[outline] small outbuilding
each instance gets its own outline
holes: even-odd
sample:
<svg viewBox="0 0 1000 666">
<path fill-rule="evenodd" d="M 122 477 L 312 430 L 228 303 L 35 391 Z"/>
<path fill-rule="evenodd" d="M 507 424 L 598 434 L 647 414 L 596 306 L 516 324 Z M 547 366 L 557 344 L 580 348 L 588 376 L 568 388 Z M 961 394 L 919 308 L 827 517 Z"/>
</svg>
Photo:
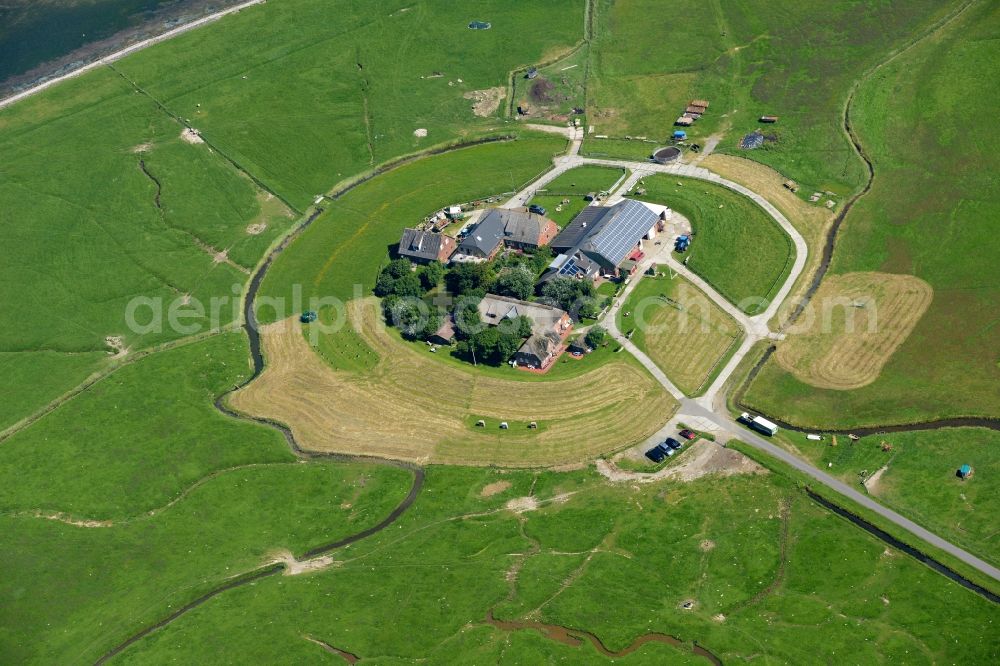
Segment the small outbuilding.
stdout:
<svg viewBox="0 0 1000 666">
<path fill-rule="evenodd" d="M 764 115 L 760 117 L 759 122 L 764 123 L 775 123 L 779 120 L 779 116 L 768 115 Z"/>
<path fill-rule="evenodd" d="M 684 126 L 684 127 L 692 125 L 695 120 L 689 116 L 683 115 L 678 117 L 674 124 L 680 126 Z"/>
<path fill-rule="evenodd" d="M 536 67 L 530 67 L 527 71 L 525 75 L 525 79 L 535 79 L 538 75 L 538 71 Z"/>
<path fill-rule="evenodd" d="M 974 470 L 971 466 L 967 464 L 963 464 L 957 471 L 957 476 L 962 479 L 966 479 L 970 477 L 974 474 Z"/>
<path fill-rule="evenodd" d="M 675 130 L 672 135 L 672 138 L 676 140 L 683 140 L 687 138 L 686 131 L 682 130 Z"/>
</svg>

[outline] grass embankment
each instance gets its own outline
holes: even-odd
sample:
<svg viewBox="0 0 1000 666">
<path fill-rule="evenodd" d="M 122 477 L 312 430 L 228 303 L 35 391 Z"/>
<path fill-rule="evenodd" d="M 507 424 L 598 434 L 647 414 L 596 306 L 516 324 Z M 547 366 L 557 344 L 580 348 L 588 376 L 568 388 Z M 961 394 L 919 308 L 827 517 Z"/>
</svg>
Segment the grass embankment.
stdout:
<svg viewBox="0 0 1000 666">
<path fill-rule="evenodd" d="M 848 482 L 860 486 L 863 479 L 869 494 L 928 529 L 994 564 L 1000 564 L 1000 537 L 997 532 L 996 516 L 1000 510 L 1000 499 L 993 491 L 993 481 L 1000 472 L 1000 433 L 982 428 L 949 428 L 938 431 L 895 433 L 865 437 L 854 443 L 844 436 L 838 436 L 836 447 L 828 435 L 822 442 L 810 441 L 798 433 L 782 432 L 782 436 L 792 441 L 798 450 L 818 466 Z M 958 479 L 956 472 L 963 464 L 971 465 L 976 473 L 967 480 Z M 883 450 L 883 444 L 889 445 L 891 450 Z"/>
<path fill-rule="evenodd" d="M 697 395 L 712 376 L 713 370 L 721 364 L 742 340 L 743 334 L 737 323 L 698 289 L 677 274 L 672 280 L 661 273 L 657 277 L 645 276 L 619 310 L 618 329 L 626 333 L 634 330 L 631 340 L 648 355 L 675 384 L 688 395 Z"/>
<path fill-rule="evenodd" d="M 396 529 L 352 546 L 343 566 L 305 578 L 277 578 L 226 593 L 134 646 L 125 656 L 132 660 L 189 662 L 195 659 L 280 660 L 294 654 L 305 661 L 322 654 L 320 647 L 302 638 L 304 634 L 371 660 L 380 658 L 538 663 L 557 655 L 576 662 L 605 662 L 587 642 L 577 647 L 564 646 L 531 629 L 509 632 L 479 625 L 491 607 L 498 619 L 528 619 L 594 632 L 611 650 L 620 650 L 651 630 L 678 636 L 686 643 L 678 647 L 649 643 L 632 659 L 659 663 L 692 660 L 690 641 L 696 641 L 730 664 L 764 653 L 776 660 L 799 663 L 840 659 L 845 654 L 862 663 L 915 659 L 972 663 L 994 660 L 995 645 L 982 639 L 982 628 L 996 616 L 993 605 L 885 545 L 812 502 L 779 475 L 708 477 L 691 484 L 609 485 L 591 472 L 533 474 L 431 467 L 424 492 Z M 531 494 L 540 508 L 518 514 L 502 509 L 507 502 Z M 391 615 L 400 626 L 420 626 L 420 632 L 402 632 L 380 620 Z M 503 480 L 511 487 L 484 498 L 482 489 Z"/>
<path fill-rule="evenodd" d="M 368 454 L 415 461 L 533 466 L 582 461 L 648 437 L 667 420 L 677 405 L 637 363 L 622 355 L 565 379 L 525 373 L 481 373 L 480 369 L 443 362 L 423 348 L 401 342 L 383 326 L 376 298 L 350 302 L 348 309 L 355 332 L 378 360 L 375 366 L 362 372 L 333 371 L 314 354 L 295 319 L 274 324 L 262 330 L 268 364 L 263 375 L 232 397 L 232 404 L 243 412 L 265 416 L 291 426 L 299 445 L 312 450 Z M 513 427 L 497 438 L 495 429 L 470 429 L 469 423 L 482 418 L 522 425 L 535 420 L 545 428 Z M 566 361 L 569 368 L 589 363 L 586 359 Z"/>
<path fill-rule="evenodd" d="M 983 80 L 966 75 L 1000 56 L 996 42 L 985 37 L 995 34 L 1000 18 L 996 9 L 977 4 L 944 30 L 897 58 L 860 87 L 851 118 L 875 165 L 876 176 L 871 192 L 861 199 L 842 227 L 831 271 L 834 275 L 871 271 L 913 274 L 933 287 L 934 297 L 926 313 L 882 369 L 876 381 L 852 391 L 814 389 L 770 362 L 744 397 L 747 405 L 809 427 L 844 427 L 918 422 L 953 416 L 1000 416 L 1000 355 L 997 348 L 995 304 L 1000 300 L 1000 267 L 994 259 L 1000 251 L 1000 241 L 990 221 L 1000 217 L 1000 184 L 990 175 L 1000 170 L 1000 132 L 984 119 L 1000 102 L 1000 85 L 995 79 Z M 946 99 L 962 99 L 965 113 L 957 117 Z M 926 96 L 927 89 L 938 91 L 931 99 Z"/>
<path fill-rule="evenodd" d="M 260 321 L 276 321 L 306 308 L 310 298 L 335 297 L 344 301 L 371 293 L 380 266 L 388 261 L 389 249 L 398 244 L 403 228 L 418 225 L 425 215 L 453 201 L 467 201 L 508 191 L 529 181 L 551 165 L 552 156 L 564 147 L 565 141 L 560 137 L 528 135 L 515 141 L 477 146 L 408 163 L 360 185 L 327 206 L 325 211 L 274 263 L 261 288 L 261 300 L 284 303 L 285 312 L 278 312 L 272 307 L 259 307 Z M 296 306 L 295 289 L 301 289 L 301 302 Z"/>
<path fill-rule="evenodd" d="M 643 180 L 647 193 L 640 198 L 665 204 L 690 220 L 695 236 L 688 253 L 675 255 L 679 260 L 687 260 L 687 267 L 704 279 L 728 300 L 750 315 L 765 309 L 790 272 L 794 257 L 794 249 L 789 237 L 766 212 L 747 198 L 719 185 L 670 175 L 656 175 Z"/>
<path fill-rule="evenodd" d="M 891 50 L 902 45 L 958 4 L 920 0 L 901 7 L 888 5 L 866 6 L 862 11 L 850 0 L 794 2 L 790 1 L 714 4 L 683 0 L 664 12 L 656 0 L 600 0 L 598 7 L 588 95 L 588 123 L 595 125 L 595 133 L 621 137 L 627 135 L 664 139 L 691 99 L 708 99 L 709 111 L 687 131 L 692 142 L 703 143 L 712 133 L 725 133 L 718 150 L 749 156 L 803 183 L 802 194 L 828 190 L 845 195 L 864 182 L 865 171 L 842 131 L 843 103 L 860 72 L 884 59 Z M 741 137 L 759 127 L 758 118 L 766 113 L 781 116 L 778 124 L 764 127 L 765 133 L 777 133 L 778 141 L 755 151 L 740 151 L 737 146 Z M 588 150 L 601 150 L 596 140 Z"/>
</svg>

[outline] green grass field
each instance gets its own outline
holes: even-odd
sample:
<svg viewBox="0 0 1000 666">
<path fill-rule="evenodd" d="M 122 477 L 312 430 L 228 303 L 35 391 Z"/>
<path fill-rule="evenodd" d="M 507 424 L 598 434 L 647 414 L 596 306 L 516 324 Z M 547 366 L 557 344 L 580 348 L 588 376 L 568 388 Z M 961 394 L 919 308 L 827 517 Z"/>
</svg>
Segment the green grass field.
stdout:
<svg viewBox="0 0 1000 666">
<path fill-rule="evenodd" d="M 546 216 L 553 220 L 561 228 L 565 227 L 581 211 L 587 206 L 588 202 L 584 200 L 582 195 L 567 196 L 561 195 L 536 195 L 531 198 L 530 203 L 540 205 L 546 209 Z M 569 203 L 562 202 L 569 198 Z"/>
<path fill-rule="evenodd" d="M 591 192 L 597 193 L 608 190 L 626 174 L 624 169 L 619 169 L 590 165 L 586 165 L 564 172 L 545 187 L 546 194 L 567 195 L 585 195 Z"/>
<path fill-rule="evenodd" d="M 0 373 L 6 380 L 0 390 L 0 431 L 44 406 L 53 398 L 69 390 L 106 365 L 107 354 L 103 352 L 62 353 L 53 351 L 17 352 L 0 353 Z"/>
<path fill-rule="evenodd" d="M 0 634 L 0 653 L 11 663 L 91 663 L 125 637 L 239 573 L 261 567 L 283 549 L 299 555 L 309 549 L 377 523 L 401 501 L 408 488 L 410 474 L 404 470 L 366 465 L 273 463 L 228 471 L 193 489 L 182 501 L 153 515 L 142 514 L 106 527 L 81 527 L 35 517 L 0 515 L 0 550 L 18 575 L 5 577 L 0 593 L 4 629 Z"/>
<path fill-rule="evenodd" d="M 661 147 L 665 144 L 648 143 L 643 141 L 608 138 L 609 139 L 598 139 L 588 135 L 581 149 L 581 154 L 588 157 L 601 158 L 617 158 L 641 161 L 647 160 L 658 147 Z"/>
<path fill-rule="evenodd" d="M 845 193 L 863 184 L 864 172 L 842 130 L 842 108 L 851 87 L 861 72 L 885 58 L 892 49 L 906 43 L 913 35 L 958 4 L 922 0 L 907 3 L 905 8 L 892 4 L 863 5 L 841 0 L 834 2 L 755 1 L 739 3 L 706 3 L 689 0 L 672 3 L 669 12 L 654 0 L 601 0 L 598 4 L 587 112 L 596 134 L 644 136 L 661 141 L 670 134 L 672 124 L 692 98 L 708 99 L 709 111 L 687 131 L 691 140 L 701 143 L 714 132 L 725 135 L 718 150 L 744 155 L 773 167 L 814 189 Z M 736 147 L 741 136 L 757 128 L 759 115 L 780 115 L 780 122 L 771 128 L 780 140 L 764 149 L 743 152 Z"/>
<path fill-rule="evenodd" d="M 501 663 L 540 662 L 560 655 L 577 663 L 603 663 L 589 643 L 573 648 L 548 641 L 534 630 L 502 631 L 485 623 L 488 610 L 505 621 L 524 618 L 594 632 L 610 650 L 622 650 L 646 632 L 657 631 L 681 637 L 680 647 L 651 644 L 628 660 L 638 663 L 695 663 L 690 642 L 697 641 L 729 664 L 759 655 L 783 662 L 835 661 L 846 654 L 863 663 L 898 660 L 974 662 L 992 661 L 997 646 L 980 638 L 982 626 L 997 616 L 993 606 L 902 554 L 884 555 L 885 546 L 817 505 L 775 475 L 660 484 L 642 487 L 609 486 L 588 472 L 530 474 L 431 468 L 422 498 L 394 529 L 334 555 L 342 565 L 302 578 L 275 578 L 225 593 L 129 649 L 122 659 L 133 664 L 154 661 L 319 659 L 323 650 L 304 635 L 368 659 L 455 661 L 487 659 Z M 540 509 L 516 515 L 502 508 L 507 501 L 527 495 L 531 487 Z M 479 491 L 497 480 L 511 486 L 485 498 Z M 420 632 L 399 632 L 399 626 L 420 626 Z M 679 607 L 686 599 L 695 601 L 691 611 Z"/>
<path fill-rule="evenodd" d="M 552 156 L 562 149 L 565 142 L 560 138 L 527 135 L 515 141 L 472 147 L 404 165 L 359 186 L 327 206 L 326 210 L 276 261 L 262 285 L 261 294 L 264 299 L 277 299 L 287 306 L 283 316 L 276 316 L 276 308 L 262 304 L 258 315 L 263 322 L 279 319 L 302 310 L 312 298 L 332 297 L 347 300 L 369 294 L 382 264 L 388 261 L 390 247 L 398 243 L 403 228 L 419 224 L 426 213 L 454 201 L 466 201 L 508 191 L 521 186 L 551 165 Z M 300 307 L 295 305 L 295 288 L 301 289 Z"/>
<path fill-rule="evenodd" d="M 685 255 L 676 254 L 677 260 L 687 260 L 687 266 L 710 284 L 723 296 L 749 314 L 762 311 L 787 277 L 794 259 L 794 249 L 790 239 L 771 217 L 749 199 L 715 184 L 675 176 L 658 175 L 645 179 L 646 194 L 641 198 L 665 204 L 690 220 L 695 236 L 690 249 Z"/>
<path fill-rule="evenodd" d="M 393 157 L 466 136 L 470 132 L 498 126 L 499 118 L 476 119 L 466 92 L 507 85 L 509 72 L 571 47 L 582 38 L 583 2 L 566 0 L 521 6 L 494 0 L 461 7 L 445 2 L 391 0 L 384 2 L 292 0 L 250 8 L 218 24 L 189 33 L 121 62 L 120 69 L 176 114 L 189 120 L 213 143 L 299 208 L 305 208 L 316 195 L 330 190 L 334 183 Z M 477 17 L 491 22 L 491 30 L 471 31 L 465 26 Z M 417 128 L 429 130 L 426 139 L 413 136 Z"/>
<path fill-rule="evenodd" d="M 951 416 L 1000 416 L 1000 355 L 995 304 L 1000 296 L 1000 270 L 993 259 L 1000 250 L 991 220 L 1000 215 L 1000 186 L 992 176 L 1000 166 L 1000 133 L 978 120 L 1000 102 L 1000 85 L 970 75 L 999 56 L 995 40 L 986 39 L 1000 27 L 1000 12 L 979 3 L 935 37 L 907 52 L 862 86 L 852 115 L 877 171 L 873 188 L 850 214 L 839 237 L 831 272 L 878 271 L 915 274 L 934 287 L 934 300 L 910 336 L 894 354 L 874 383 L 853 391 L 820 390 L 803 384 L 770 363 L 747 393 L 746 404 L 804 425 L 825 427 L 915 422 Z M 967 113 L 960 118 L 954 115 L 946 99 L 963 99 Z"/>
<path fill-rule="evenodd" d="M 249 376 L 248 347 L 242 334 L 230 333 L 147 357 L 120 369 L 30 427 L 0 444 L 0 511 L 52 510 L 102 519 L 123 518 L 164 505 L 189 486 L 214 471 L 252 463 L 288 462 L 294 460 L 280 434 L 229 418 L 215 409 L 213 400 Z"/>
</svg>

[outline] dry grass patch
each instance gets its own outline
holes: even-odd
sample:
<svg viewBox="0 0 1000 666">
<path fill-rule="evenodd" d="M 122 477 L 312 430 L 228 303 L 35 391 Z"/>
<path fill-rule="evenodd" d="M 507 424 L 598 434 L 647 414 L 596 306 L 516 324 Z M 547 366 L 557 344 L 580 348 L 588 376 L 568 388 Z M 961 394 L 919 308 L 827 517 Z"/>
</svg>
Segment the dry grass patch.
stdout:
<svg viewBox="0 0 1000 666">
<path fill-rule="evenodd" d="M 722 361 L 731 347 L 742 340 L 743 334 L 738 324 L 699 290 L 677 276 L 673 281 L 651 280 L 641 285 L 637 291 L 640 300 L 630 299 L 628 306 L 632 313 L 631 317 L 623 319 L 620 325 L 625 329 L 638 328 L 634 340 L 678 387 L 690 395 L 697 394 L 709 379 L 717 365 Z M 665 292 L 681 309 L 670 304 L 660 296 Z"/>
<path fill-rule="evenodd" d="M 464 98 L 473 101 L 473 111 L 476 116 L 481 117 L 488 117 L 495 114 L 501 102 L 506 96 L 506 89 L 501 86 L 498 87 L 469 91 L 463 95 Z"/>
<path fill-rule="evenodd" d="M 656 432 L 675 410 L 676 404 L 646 372 L 624 359 L 612 361 L 574 379 L 542 382 L 505 379 L 447 365 L 392 337 L 382 326 L 375 298 L 352 301 L 348 308 L 359 335 L 380 359 L 370 372 L 335 371 L 322 360 L 304 339 L 297 319 L 286 320 L 261 329 L 267 367 L 260 378 L 231 397 L 234 408 L 289 424 L 301 446 L 311 450 L 363 454 L 421 462 L 533 466 L 582 461 L 644 439 Z M 501 434 L 471 432 L 465 418 L 470 414 L 511 421 L 546 421 L 545 430 L 508 430 Z"/>
<path fill-rule="evenodd" d="M 914 276 L 878 273 L 851 273 L 825 277 L 812 302 L 812 312 L 807 311 L 793 329 L 786 341 L 779 345 L 775 356 L 779 364 L 802 381 L 817 387 L 840 390 L 855 389 L 874 382 L 893 353 L 907 338 L 931 303 L 933 291 L 929 284 Z"/>
</svg>

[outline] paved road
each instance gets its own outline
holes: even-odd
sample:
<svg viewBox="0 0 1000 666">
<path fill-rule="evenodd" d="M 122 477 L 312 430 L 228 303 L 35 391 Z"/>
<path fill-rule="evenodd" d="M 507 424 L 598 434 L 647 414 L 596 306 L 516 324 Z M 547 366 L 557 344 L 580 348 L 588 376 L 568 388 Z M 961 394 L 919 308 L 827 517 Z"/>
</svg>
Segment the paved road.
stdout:
<svg viewBox="0 0 1000 666">
<path fill-rule="evenodd" d="M 660 251 L 647 257 L 640 265 L 635 276 L 621 293 L 602 321 L 608 332 L 646 368 L 668 392 L 681 403 L 679 413 L 695 418 L 703 418 L 716 425 L 724 432 L 786 463 L 817 481 L 854 501 L 910 533 L 996 580 L 1000 580 L 1000 570 L 970 553 L 940 537 L 825 472 L 740 425 L 729 416 L 722 391 L 726 382 L 755 343 L 767 337 L 776 337 L 767 326 L 789 293 L 805 266 L 808 250 L 805 240 L 784 216 L 770 202 L 751 190 L 700 167 L 684 164 L 661 165 L 643 162 L 584 158 L 579 156 L 580 133 L 570 128 L 554 128 L 545 131 L 557 131 L 572 141 L 569 153 L 554 160 L 554 168 L 509 201 L 505 207 L 523 206 L 536 191 L 569 169 L 590 164 L 630 169 L 632 173 L 619 189 L 608 198 L 607 204 L 614 204 L 643 177 L 656 173 L 676 175 L 713 182 L 750 198 L 769 214 L 793 240 L 795 257 L 789 276 L 761 315 L 748 316 L 726 300 L 707 283 L 674 260 L 670 252 L 673 243 L 665 243 Z M 619 309 L 638 284 L 644 271 L 653 263 L 665 263 L 697 286 L 744 328 L 747 337 L 706 392 L 697 399 L 687 398 L 649 357 L 626 338 L 618 328 L 616 319 Z M 671 429 L 672 420 L 648 441 L 661 441 Z"/>
<path fill-rule="evenodd" d="M 880 504 L 867 495 L 815 467 L 750 430 L 743 427 L 730 418 L 721 416 L 716 412 L 706 409 L 696 402 L 688 399 L 683 401 L 681 409 L 685 414 L 690 414 L 708 419 L 728 431 L 735 434 L 738 439 L 786 463 L 826 486 L 836 491 L 934 546 L 944 551 L 996 580 L 1000 580 L 1000 570 L 972 554 L 929 531 L 911 520 Z"/>
</svg>

